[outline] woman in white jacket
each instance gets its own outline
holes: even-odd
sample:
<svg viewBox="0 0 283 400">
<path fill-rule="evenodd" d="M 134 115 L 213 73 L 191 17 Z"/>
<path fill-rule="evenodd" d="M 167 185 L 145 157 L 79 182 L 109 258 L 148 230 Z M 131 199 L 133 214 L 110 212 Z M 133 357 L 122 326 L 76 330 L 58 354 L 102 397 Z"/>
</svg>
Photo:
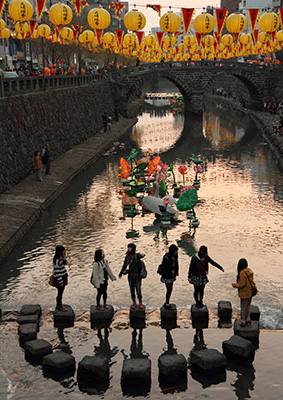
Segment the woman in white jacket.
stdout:
<svg viewBox="0 0 283 400">
<path fill-rule="evenodd" d="M 111 269 L 108 262 L 105 258 L 104 250 L 100 249 L 95 251 L 94 262 L 91 282 L 97 290 L 97 309 L 100 310 L 108 309 L 109 308 L 106 302 L 107 297 L 108 276 L 112 281 L 117 280 Z M 100 306 L 100 301 L 102 295 L 103 299 L 103 307 Z"/>
</svg>

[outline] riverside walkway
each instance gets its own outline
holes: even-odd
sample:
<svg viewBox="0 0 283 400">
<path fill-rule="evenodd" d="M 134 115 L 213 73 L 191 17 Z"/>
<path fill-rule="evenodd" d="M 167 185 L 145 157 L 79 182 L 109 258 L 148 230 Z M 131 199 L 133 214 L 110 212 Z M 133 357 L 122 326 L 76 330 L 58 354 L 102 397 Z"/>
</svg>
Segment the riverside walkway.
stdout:
<svg viewBox="0 0 283 400">
<path fill-rule="evenodd" d="M 41 214 L 62 191 L 70 184 L 72 180 L 93 163 L 118 140 L 137 122 L 137 118 L 120 118 L 120 122 L 114 122 L 110 131 L 105 132 L 102 130 L 93 137 L 66 152 L 66 153 L 52 161 L 51 166 L 51 175 L 43 174 L 43 182 L 37 182 L 34 173 L 32 173 L 22 181 L 6 192 L 0 195 L 0 264 L 7 255 Z M 33 159 L 31 156 L 31 165 L 33 165 Z"/>
</svg>

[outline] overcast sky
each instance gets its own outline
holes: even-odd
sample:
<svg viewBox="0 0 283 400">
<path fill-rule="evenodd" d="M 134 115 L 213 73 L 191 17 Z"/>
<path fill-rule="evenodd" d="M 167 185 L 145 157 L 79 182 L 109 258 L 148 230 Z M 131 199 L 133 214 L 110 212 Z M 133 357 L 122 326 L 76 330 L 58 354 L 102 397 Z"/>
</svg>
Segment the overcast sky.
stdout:
<svg viewBox="0 0 283 400">
<path fill-rule="evenodd" d="M 138 0 L 135 2 L 129 1 L 129 10 L 133 9 L 135 4 L 137 9 L 143 13 L 146 17 L 147 23 L 144 29 L 145 33 L 146 32 L 150 31 L 152 27 L 159 27 L 159 17 L 157 12 L 150 8 L 146 9 L 146 4 L 157 4 L 162 6 L 161 15 L 162 15 L 168 11 L 170 5 L 172 8 L 170 9 L 174 12 L 180 12 L 181 8 L 195 8 L 197 15 L 203 11 L 203 7 L 210 5 L 217 7 L 220 7 L 220 0 L 163 0 L 159 1 L 153 0 L 154 1 L 144 0 Z"/>
</svg>

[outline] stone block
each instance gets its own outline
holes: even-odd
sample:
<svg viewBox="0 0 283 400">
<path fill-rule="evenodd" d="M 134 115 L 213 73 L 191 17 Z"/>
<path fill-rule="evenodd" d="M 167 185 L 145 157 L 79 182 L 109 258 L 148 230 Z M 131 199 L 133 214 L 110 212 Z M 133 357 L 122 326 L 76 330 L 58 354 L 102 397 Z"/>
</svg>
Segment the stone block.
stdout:
<svg viewBox="0 0 283 400">
<path fill-rule="evenodd" d="M 233 361 L 236 360 L 246 362 L 252 362 L 254 358 L 254 353 L 255 353 L 253 344 L 249 340 L 245 339 L 240 336 L 236 335 L 233 335 L 229 340 L 223 341 L 222 345 L 223 351 L 227 358 L 229 358 L 233 360 Z"/>
<path fill-rule="evenodd" d="M 241 319 L 236 319 L 234 323 L 234 334 L 246 339 L 249 340 L 255 344 L 258 344 L 259 338 L 259 322 L 257 321 L 251 321 L 251 324 L 244 327 L 240 326 Z"/>
<path fill-rule="evenodd" d="M 109 378 L 109 362 L 107 357 L 99 355 L 95 355 L 93 356 L 86 356 L 79 362 L 78 367 L 77 378 L 79 382 L 83 382 L 85 387 L 91 387 L 100 382 L 108 378 Z"/>
<path fill-rule="evenodd" d="M 175 304 L 171 304 L 171 309 L 166 309 L 164 305 L 160 308 L 160 312 L 161 320 L 177 320 L 177 309 Z"/>
<path fill-rule="evenodd" d="M 177 326 L 177 319 L 162 319 L 161 322 L 161 328 L 166 330 L 169 331 L 174 329 L 177 328 L 178 324 Z"/>
<path fill-rule="evenodd" d="M 141 330 L 145 329 L 146 326 L 145 321 L 146 320 L 140 319 L 130 319 L 130 326 L 132 329 Z"/>
<path fill-rule="evenodd" d="M 37 324 L 33 323 L 34 324 L 23 324 L 18 326 L 18 331 L 20 343 L 20 345 L 22 345 L 27 342 L 30 341 L 37 339 Z"/>
<path fill-rule="evenodd" d="M 74 326 L 75 313 L 74 312 L 71 306 L 64 304 L 64 307 L 68 310 L 66 311 L 60 311 L 56 309 L 54 310 L 53 315 L 54 323 L 54 327 L 61 328 L 65 328 Z"/>
<path fill-rule="evenodd" d="M 250 314 L 251 320 L 258 321 L 260 320 L 260 312 L 258 307 L 253 305 L 251 305 L 250 308 Z"/>
<path fill-rule="evenodd" d="M 194 329 L 204 329 L 208 327 L 209 315 L 208 309 L 207 306 L 203 305 L 205 306 L 201 309 L 195 306 L 197 305 L 193 304 L 191 307 L 191 311 L 192 325 Z"/>
<path fill-rule="evenodd" d="M 114 311 L 113 307 L 109 304 L 109 308 L 104 310 L 97 310 L 97 306 L 91 305 L 90 310 L 90 315 L 91 329 L 101 328 L 99 329 L 107 328 L 110 326 L 114 315 Z"/>
<path fill-rule="evenodd" d="M 24 324 L 37 324 L 37 330 L 39 330 L 39 322 L 40 318 L 38 314 L 32 314 L 28 315 L 20 315 L 17 319 L 17 321 L 19 325 Z"/>
<path fill-rule="evenodd" d="M 158 358 L 159 378 L 160 381 L 165 381 L 173 383 L 180 381 L 186 380 L 187 376 L 187 362 L 185 357 L 181 354 L 169 354 L 167 355 L 162 355 Z"/>
<path fill-rule="evenodd" d="M 227 320 L 231 319 L 232 315 L 232 306 L 230 301 L 219 301 L 218 304 L 218 315 L 219 319 L 226 320 Z"/>
<path fill-rule="evenodd" d="M 134 310 L 131 305 L 130 310 L 130 320 L 145 320 L 145 306 L 141 309 L 137 306 Z"/>
<path fill-rule="evenodd" d="M 51 354 L 44 356 L 42 360 L 42 367 L 44 372 L 47 376 L 56 377 L 59 379 L 60 376 L 66 376 L 70 376 L 74 373 L 75 369 L 75 358 L 70 354 L 66 353 L 62 351 L 56 351 Z"/>
<path fill-rule="evenodd" d="M 40 317 L 42 313 L 42 310 L 40 305 L 38 304 L 25 304 L 27 305 L 23 305 L 20 311 L 20 315 L 22 316 L 27 315 L 31 315 L 36 314 Z"/>
<path fill-rule="evenodd" d="M 123 362 L 121 380 L 121 385 L 126 387 L 137 386 L 145 386 L 151 383 L 151 361 L 147 358 L 131 358 L 129 359 L 125 359 Z"/>
<path fill-rule="evenodd" d="M 208 375 L 216 374 L 225 369 L 227 365 L 227 360 L 225 355 L 221 354 L 218 350 L 214 349 L 205 349 L 201 350 L 192 350 L 190 353 L 190 364 L 199 370 Z"/>
<path fill-rule="evenodd" d="M 44 356 L 49 354 L 52 353 L 52 345 L 47 341 L 43 339 L 37 339 L 25 343 L 24 346 L 25 352 L 25 356 L 27 360 L 36 361 L 41 361 Z"/>
</svg>

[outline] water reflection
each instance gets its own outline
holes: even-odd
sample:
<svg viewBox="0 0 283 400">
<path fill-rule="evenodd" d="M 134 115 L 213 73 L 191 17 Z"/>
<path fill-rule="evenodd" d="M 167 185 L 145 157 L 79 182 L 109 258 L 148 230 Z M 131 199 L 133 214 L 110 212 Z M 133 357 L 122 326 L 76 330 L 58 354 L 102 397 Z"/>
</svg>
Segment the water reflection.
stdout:
<svg viewBox="0 0 283 400">
<path fill-rule="evenodd" d="M 243 400 L 247 399 L 252 398 L 252 394 L 249 393 L 254 390 L 255 382 L 255 369 L 251 366 L 232 364 L 231 363 L 228 365 L 228 369 L 237 373 L 236 379 L 230 386 L 234 387 L 234 391 L 238 399 L 239 400 Z"/>
</svg>

